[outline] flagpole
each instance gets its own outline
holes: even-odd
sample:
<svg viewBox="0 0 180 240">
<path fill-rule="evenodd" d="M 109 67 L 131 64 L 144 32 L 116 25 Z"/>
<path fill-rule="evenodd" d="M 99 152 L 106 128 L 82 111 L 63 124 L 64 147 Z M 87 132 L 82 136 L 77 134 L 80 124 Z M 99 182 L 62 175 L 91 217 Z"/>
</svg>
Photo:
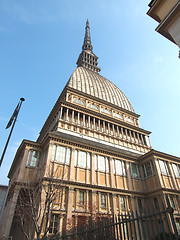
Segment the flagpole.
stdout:
<svg viewBox="0 0 180 240">
<path fill-rule="evenodd" d="M 15 116 L 15 118 L 13 124 L 11 128 L 11 131 L 10 132 L 5 146 L 0 160 L 0 166 L 1 166 L 5 153 L 10 139 L 14 126 L 17 119 L 18 114 Z M 22 102 L 26 100 L 24 98 L 20 98 L 20 102 L 21 100 L 19 107 L 18 112 L 19 114 L 20 107 L 21 109 Z"/>
</svg>

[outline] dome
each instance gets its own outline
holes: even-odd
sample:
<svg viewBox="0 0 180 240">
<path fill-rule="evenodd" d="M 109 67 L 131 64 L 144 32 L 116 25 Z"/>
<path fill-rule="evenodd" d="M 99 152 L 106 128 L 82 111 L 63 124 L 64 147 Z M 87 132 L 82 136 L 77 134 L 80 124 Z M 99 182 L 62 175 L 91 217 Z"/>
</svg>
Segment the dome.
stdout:
<svg viewBox="0 0 180 240">
<path fill-rule="evenodd" d="M 110 103 L 127 110 L 133 112 L 134 112 L 133 108 L 126 96 L 125 96 L 121 90 L 110 81 L 96 72 L 90 70 L 84 67 L 79 66 L 81 67 L 77 67 L 71 76 L 67 84 L 68 87 L 72 88 L 84 93 L 100 99 L 105 101 L 106 102 Z"/>
</svg>

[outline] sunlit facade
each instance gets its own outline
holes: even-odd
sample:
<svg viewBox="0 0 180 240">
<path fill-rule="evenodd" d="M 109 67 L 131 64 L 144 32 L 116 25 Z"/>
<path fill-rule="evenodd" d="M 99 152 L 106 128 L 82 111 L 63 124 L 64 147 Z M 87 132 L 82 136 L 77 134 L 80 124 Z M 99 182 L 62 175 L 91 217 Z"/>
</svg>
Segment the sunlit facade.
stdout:
<svg viewBox="0 0 180 240">
<path fill-rule="evenodd" d="M 152 149 L 149 138 L 150 132 L 140 128 L 138 120 L 140 116 L 136 114 L 130 102 L 120 89 L 104 77 L 99 74 L 100 70 L 97 61 L 98 57 L 93 53 L 89 30 L 89 22 L 87 21 L 84 41 L 81 53 L 77 62 L 77 67 L 71 76 L 49 115 L 36 142 L 24 140 L 19 147 L 8 175 L 9 179 L 9 192 L 1 224 L 1 235 L 11 236 L 15 239 L 19 239 L 19 229 L 15 222 L 15 209 L 21 187 L 21 183 L 26 182 L 48 181 L 50 169 L 54 171 L 53 180 L 55 185 L 62 184 L 62 189 L 52 206 L 51 227 L 49 231 L 49 235 L 66 229 L 68 220 L 77 225 L 82 217 L 89 217 L 93 214 L 111 215 L 121 213 L 127 213 L 132 209 L 142 210 L 148 206 L 153 209 L 159 209 L 162 200 L 166 205 L 168 198 L 174 210 L 175 220 L 178 226 L 180 219 L 180 201 L 179 197 L 180 183 L 180 158 L 169 155 Z"/>
</svg>

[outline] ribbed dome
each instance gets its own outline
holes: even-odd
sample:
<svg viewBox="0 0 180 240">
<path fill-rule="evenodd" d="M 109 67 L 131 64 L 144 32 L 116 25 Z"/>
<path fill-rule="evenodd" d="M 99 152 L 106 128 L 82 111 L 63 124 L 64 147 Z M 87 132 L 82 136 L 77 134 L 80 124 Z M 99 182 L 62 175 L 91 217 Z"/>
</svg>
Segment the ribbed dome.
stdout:
<svg viewBox="0 0 180 240">
<path fill-rule="evenodd" d="M 75 89 L 82 92 L 98 98 L 122 108 L 123 108 L 129 111 L 134 112 L 133 108 L 126 96 L 122 93 L 122 91 L 111 82 L 99 74 L 88 69 L 83 67 L 78 67 L 73 73 L 70 78 L 67 84 L 67 86 Z"/>
</svg>

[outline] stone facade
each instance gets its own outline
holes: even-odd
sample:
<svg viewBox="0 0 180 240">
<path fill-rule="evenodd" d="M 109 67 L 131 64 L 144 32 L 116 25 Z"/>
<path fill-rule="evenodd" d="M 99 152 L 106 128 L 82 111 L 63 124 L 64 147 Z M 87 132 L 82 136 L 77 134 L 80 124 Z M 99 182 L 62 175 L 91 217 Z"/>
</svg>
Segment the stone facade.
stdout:
<svg viewBox="0 0 180 240">
<path fill-rule="evenodd" d="M 70 78 L 47 119 L 36 142 L 24 140 L 19 147 L 8 175 L 9 179 L 9 191 L 0 227 L 1 235 L 11 236 L 15 239 L 20 239 L 18 235 L 18 227 L 15 223 L 15 210 L 17 206 L 18 196 L 23 184 L 28 182 L 32 183 L 53 181 L 55 187 L 61 185 L 62 190 L 57 195 L 52 207 L 52 226 L 50 235 L 57 231 L 67 230 L 67 224 L 70 219 L 73 224 L 77 224 L 82 217 L 89 217 L 95 214 L 111 215 L 121 213 L 128 213 L 129 209 L 138 210 L 150 206 L 156 209 L 162 200 L 166 206 L 168 198 L 174 210 L 175 219 L 178 226 L 180 218 L 180 204 L 179 200 L 180 180 L 180 158 L 156 151 L 152 149 L 149 138 L 149 131 L 140 128 L 138 121 L 139 115 L 135 113 L 126 96 L 111 82 L 99 74 L 100 70 L 97 66 L 97 57 L 93 58 L 92 48 L 89 31 L 89 24 L 87 21 L 85 38 L 81 55 L 82 59 L 77 62 L 78 66 Z M 55 172 L 51 178 L 49 174 L 49 168 Z"/>
</svg>

